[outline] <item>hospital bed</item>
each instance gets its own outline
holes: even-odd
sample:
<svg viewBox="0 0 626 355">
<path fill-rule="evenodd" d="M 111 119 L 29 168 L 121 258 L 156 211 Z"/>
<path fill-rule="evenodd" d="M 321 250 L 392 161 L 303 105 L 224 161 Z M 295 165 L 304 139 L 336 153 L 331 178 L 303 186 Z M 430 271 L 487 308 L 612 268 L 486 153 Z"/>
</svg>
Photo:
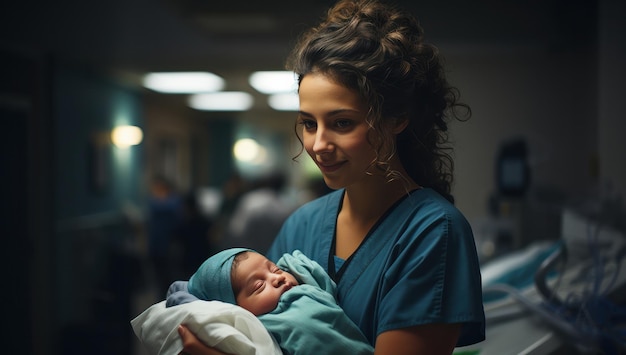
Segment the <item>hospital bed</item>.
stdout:
<svg viewBox="0 0 626 355">
<path fill-rule="evenodd" d="M 626 243 L 624 234 L 605 226 L 600 226 L 569 210 L 563 214 L 562 234 L 563 238 L 557 241 L 544 241 L 489 262 L 482 267 L 484 303 L 486 318 L 486 341 L 475 345 L 456 349 L 455 354 L 501 355 L 516 354 L 626 354 L 626 263 L 621 262 L 626 253 Z"/>
</svg>

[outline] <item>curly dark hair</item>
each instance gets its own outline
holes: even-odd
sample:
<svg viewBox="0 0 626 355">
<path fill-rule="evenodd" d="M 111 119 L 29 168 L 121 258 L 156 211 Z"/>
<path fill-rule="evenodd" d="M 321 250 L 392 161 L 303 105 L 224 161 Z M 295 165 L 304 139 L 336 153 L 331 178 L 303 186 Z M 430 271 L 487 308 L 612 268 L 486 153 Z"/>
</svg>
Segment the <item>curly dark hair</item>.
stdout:
<svg viewBox="0 0 626 355">
<path fill-rule="evenodd" d="M 448 123 L 451 119 L 466 120 L 472 115 L 469 106 L 458 101 L 459 93 L 457 89 L 449 85 L 445 76 L 442 59 L 437 48 L 424 42 L 423 30 L 415 17 L 397 7 L 370 0 L 342 0 L 332 7 L 319 25 L 304 33 L 288 59 L 287 68 L 297 74 L 300 82 L 305 75 L 316 72 L 329 76 L 338 83 L 356 91 L 369 106 L 368 121 L 371 129 L 369 138 L 377 153 L 377 158 L 372 164 L 383 171 L 390 180 L 402 177 L 390 168 L 389 161 L 397 152 L 404 167 L 412 179 L 421 186 L 430 187 L 452 202 L 451 187 L 453 176 L 452 148 L 448 136 Z M 391 125 L 383 124 L 390 120 L 408 120 L 408 127 L 394 140 L 394 134 L 388 134 Z"/>
</svg>

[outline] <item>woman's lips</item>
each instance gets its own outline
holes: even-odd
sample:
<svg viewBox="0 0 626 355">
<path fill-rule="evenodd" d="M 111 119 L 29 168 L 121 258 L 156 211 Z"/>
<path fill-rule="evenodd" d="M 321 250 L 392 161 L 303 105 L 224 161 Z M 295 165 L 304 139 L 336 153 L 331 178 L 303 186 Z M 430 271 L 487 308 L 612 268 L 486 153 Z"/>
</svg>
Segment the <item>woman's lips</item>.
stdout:
<svg viewBox="0 0 626 355">
<path fill-rule="evenodd" d="M 319 163 L 318 161 L 318 166 L 322 172 L 323 173 L 331 173 L 339 169 L 343 164 L 344 163 L 327 164 Z"/>
</svg>

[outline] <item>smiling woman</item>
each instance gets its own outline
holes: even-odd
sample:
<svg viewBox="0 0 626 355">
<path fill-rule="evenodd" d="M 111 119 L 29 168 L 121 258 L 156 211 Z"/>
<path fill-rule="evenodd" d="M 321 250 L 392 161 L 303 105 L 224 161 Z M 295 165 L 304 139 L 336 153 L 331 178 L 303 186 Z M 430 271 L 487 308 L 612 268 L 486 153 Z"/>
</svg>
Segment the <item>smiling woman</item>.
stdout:
<svg viewBox="0 0 626 355">
<path fill-rule="evenodd" d="M 287 219 L 268 253 L 269 260 L 278 260 L 283 255 L 299 250 L 323 267 L 337 286 L 337 302 L 377 352 L 393 354 L 450 354 L 456 346 L 473 344 L 484 340 L 485 325 L 479 264 L 471 228 L 462 214 L 454 207 L 451 192 L 453 167 L 448 138 L 448 123 L 469 118 L 469 108 L 459 102 L 457 89 L 448 84 L 438 48 L 424 42 L 423 30 L 415 18 L 405 11 L 374 0 L 340 0 L 328 13 L 326 18 L 317 26 L 304 33 L 290 57 L 288 69 L 298 74 L 300 107 L 296 126 L 302 147 L 315 162 L 327 185 L 336 190 L 302 206 Z"/>
<path fill-rule="evenodd" d="M 368 177 L 373 174 L 372 163 L 376 157 L 375 152 L 366 138 L 370 128 L 366 120 L 368 110 L 356 92 L 334 82 L 330 77 L 320 74 L 311 74 L 302 79 L 300 86 L 300 106 L 299 123 L 302 127 L 302 138 L 305 149 L 318 166 L 327 185 L 334 189 L 354 184 L 358 181 L 344 180 L 348 178 L 357 178 L 363 183 L 373 182 Z"/>
</svg>

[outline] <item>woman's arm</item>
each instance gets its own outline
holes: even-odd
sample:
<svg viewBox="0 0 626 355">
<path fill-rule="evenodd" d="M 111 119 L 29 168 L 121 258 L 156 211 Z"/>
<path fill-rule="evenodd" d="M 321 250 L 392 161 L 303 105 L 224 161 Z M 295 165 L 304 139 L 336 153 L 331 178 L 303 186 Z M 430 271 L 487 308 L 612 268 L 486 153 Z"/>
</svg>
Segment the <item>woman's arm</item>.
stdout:
<svg viewBox="0 0 626 355">
<path fill-rule="evenodd" d="M 419 354 L 438 355 L 447 355 L 452 354 L 460 334 L 461 324 L 430 324 L 388 331 L 380 334 L 376 339 L 375 354 L 380 354 L 415 355 Z"/>
<path fill-rule="evenodd" d="M 178 328 L 178 332 L 182 340 L 183 344 L 183 351 L 179 355 L 185 354 L 186 355 L 229 355 L 216 349 L 209 347 L 203 343 L 184 325 L 180 325 Z"/>
<path fill-rule="evenodd" d="M 460 334 L 461 324 L 430 324 L 428 325 L 418 326 L 388 331 L 381 334 L 377 337 L 375 350 L 375 354 L 420 355 L 418 354 L 439 355 L 447 355 L 452 354 Z M 183 342 L 183 352 L 180 354 L 195 355 L 229 355 L 203 344 L 186 326 L 182 325 L 178 327 L 178 332 Z"/>
</svg>

